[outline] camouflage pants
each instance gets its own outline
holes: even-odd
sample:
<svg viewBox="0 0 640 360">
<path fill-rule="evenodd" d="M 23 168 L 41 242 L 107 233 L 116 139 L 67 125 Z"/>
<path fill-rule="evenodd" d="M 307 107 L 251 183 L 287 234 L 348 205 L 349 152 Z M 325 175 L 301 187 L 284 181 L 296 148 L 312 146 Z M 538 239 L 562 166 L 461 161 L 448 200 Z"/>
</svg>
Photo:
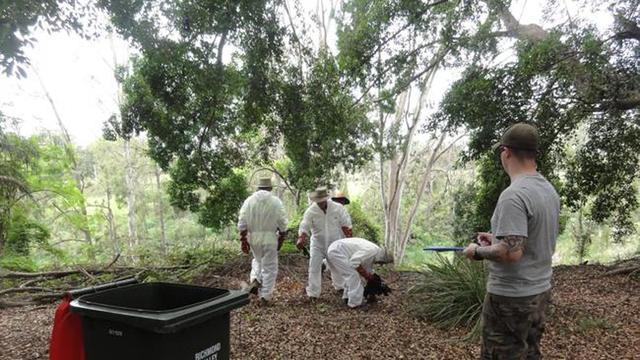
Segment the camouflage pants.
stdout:
<svg viewBox="0 0 640 360">
<path fill-rule="evenodd" d="M 540 294 L 524 297 L 508 297 L 487 293 L 485 297 L 483 309 L 484 329 L 483 327 L 481 359 L 541 359 L 540 348 L 540 342 L 544 329 L 547 311 L 551 298 L 551 289 Z"/>
</svg>

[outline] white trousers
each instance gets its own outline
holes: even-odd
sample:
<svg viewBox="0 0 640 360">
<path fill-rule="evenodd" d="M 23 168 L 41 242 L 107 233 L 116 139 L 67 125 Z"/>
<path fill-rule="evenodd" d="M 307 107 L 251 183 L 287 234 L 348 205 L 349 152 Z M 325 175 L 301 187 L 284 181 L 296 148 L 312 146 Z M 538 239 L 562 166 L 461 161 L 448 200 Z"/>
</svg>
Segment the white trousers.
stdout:
<svg viewBox="0 0 640 360">
<path fill-rule="evenodd" d="M 251 250 L 253 254 L 252 267 L 250 278 L 250 282 L 256 280 L 262 284 L 260 291 L 260 296 L 268 300 L 275 288 L 276 281 L 278 270 L 278 255 L 277 244 L 259 244 L 257 245 L 251 245 Z"/>
<path fill-rule="evenodd" d="M 322 268 L 323 260 L 327 259 L 326 263 L 329 269 L 331 275 L 332 283 L 335 289 L 340 290 L 344 288 L 344 280 L 340 274 L 340 272 L 335 271 L 331 262 L 327 255 L 327 251 L 323 248 L 311 245 L 308 274 L 308 284 L 306 290 L 308 296 L 317 298 L 321 295 L 322 273 Z"/>
<path fill-rule="evenodd" d="M 328 259 L 332 266 L 332 275 L 334 271 L 340 276 L 343 281 L 344 290 L 343 294 L 343 298 L 348 300 L 348 307 L 356 307 L 362 305 L 364 300 L 363 297 L 364 290 L 363 283 L 360 276 L 356 270 L 351 266 L 349 258 L 337 248 L 333 248 L 328 254 Z"/>
</svg>

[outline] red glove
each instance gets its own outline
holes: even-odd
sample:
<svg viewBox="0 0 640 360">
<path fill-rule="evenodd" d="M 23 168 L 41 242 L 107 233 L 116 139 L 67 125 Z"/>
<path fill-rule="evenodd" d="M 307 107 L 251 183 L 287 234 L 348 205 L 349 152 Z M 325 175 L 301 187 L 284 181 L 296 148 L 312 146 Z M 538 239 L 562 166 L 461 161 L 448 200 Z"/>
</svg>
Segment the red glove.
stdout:
<svg viewBox="0 0 640 360">
<path fill-rule="evenodd" d="M 373 274 L 372 273 L 368 273 L 362 266 L 358 266 L 356 269 L 356 270 L 361 276 L 367 280 L 371 280 L 373 278 Z"/>
<path fill-rule="evenodd" d="M 302 233 L 299 237 L 299 239 L 297 243 L 297 247 L 301 252 L 304 247 L 305 247 L 306 237 L 306 233 Z"/>
<path fill-rule="evenodd" d="M 344 226 L 343 225 L 342 230 L 345 235 L 345 237 L 349 238 L 352 237 L 352 229 L 348 227 Z"/>
<path fill-rule="evenodd" d="M 248 254 L 250 250 L 250 246 L 247 239 L 247 230 L 244 230 L 240 232 L 241 238 L 241 248 L 242 252 Z"/>
<path fill-rule="evenodd" d="M 278 245 L 277 250 L 279 251 L 281 248 L 284 242 L 286 236 L 286 232 L 280 232 L 279 234 L 278 241 Z"/>
<path fill-rule="evenodd" d="M 241 242 L 241 249 L 243 253 L 248 254 L 249 254 L 250 248 L 250 246 L 246 238 L 243 238 Z"/>
</svg>

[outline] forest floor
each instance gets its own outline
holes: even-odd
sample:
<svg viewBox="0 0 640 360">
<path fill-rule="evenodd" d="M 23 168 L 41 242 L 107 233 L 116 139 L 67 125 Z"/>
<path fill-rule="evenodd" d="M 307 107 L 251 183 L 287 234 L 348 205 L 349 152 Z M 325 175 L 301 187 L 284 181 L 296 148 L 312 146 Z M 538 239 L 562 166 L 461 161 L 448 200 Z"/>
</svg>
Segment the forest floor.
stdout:
<svg viewBox="0 0 640 360">
<path fill-rule="evenodd" d="M 315 303 L 307 303 L 304 291 L 306 279 L 306 261 L 298 256 L 282 257 L 277 289 L 269 306 L 261 307 L 255 299 L 250 304 L 231 312 L 231 359 L 478 359 L 481 345 L 464 341 L 467 329 L 440 329 L 426 322 L 415 319 L 407 310 L 411 304 L 405 292 L 420 278 L 413 272 L 391 272 L 384 278 L 395 291 L 367 310 L 349 310 L 330 286 L 330 280 L 325 274 L 321 299 Z M 601 276 L 611 268 L 598 265 L 560 266 L 554 268 L 552 312 L 542 342 L 543 356 L 550 359 L 640 359 L 640 282 L 626 275 Z M 56 304 L 0 310 L 0 360 L 48 359 L 48 346 Z M 248 277 L 250 263 L 244 258 L 231 266 L 213 268 L 194 278 L 191 282 L 215 287 L 238 288 L 241 281 Z"/>
</svg>

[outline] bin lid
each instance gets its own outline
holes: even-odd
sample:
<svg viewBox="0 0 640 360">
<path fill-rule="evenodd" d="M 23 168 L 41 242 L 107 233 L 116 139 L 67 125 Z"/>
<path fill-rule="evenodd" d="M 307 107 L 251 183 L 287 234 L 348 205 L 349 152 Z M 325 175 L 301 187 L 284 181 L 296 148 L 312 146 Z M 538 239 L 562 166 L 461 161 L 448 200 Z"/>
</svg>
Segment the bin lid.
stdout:
<svg viewBox="0 0 640 360">
<path fill-rule="evenodd" d="M 249 304 L 249 293 L 187 284 L 159 283 L 145 283 L 131 285 L 82 296 L 71 303 L 71 310 L 83 316 L 98 319 L 118 321 L 139 328 L 160 333 L 167 333 L 174 332 L 229 312 L 234 309 Z"/>
<path fill-rule="evenodd" d="M 154 282 L 125 286 L 117 289 L 89 294 L 79 297 L 80 303 L 134 311 L 152 313 L 172 312 L 216 299 L 225 295 L 229 294 L 229 290 L 224 289 L 177 283 Z"/>
</svg>

